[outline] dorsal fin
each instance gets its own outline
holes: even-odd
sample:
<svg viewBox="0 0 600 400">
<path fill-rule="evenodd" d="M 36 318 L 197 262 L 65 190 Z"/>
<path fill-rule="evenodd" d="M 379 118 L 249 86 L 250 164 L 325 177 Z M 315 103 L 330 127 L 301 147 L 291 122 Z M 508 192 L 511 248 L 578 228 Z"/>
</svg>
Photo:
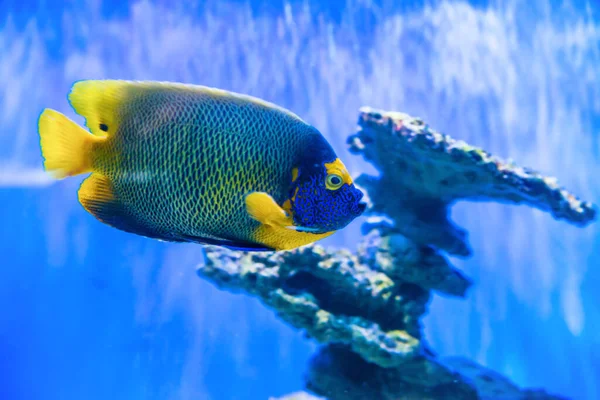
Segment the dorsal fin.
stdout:
<svg viewBox="0 0 600 400">
<path fill-rule="evenodd" d="M 68 96 L 68 100 L 76 113 L 82 116 L 86 119 L 85 124 L 95 136 L 108 136 L 112 134 L 116 131 L 118 124 L 118 109 L 120 105 L 127 101 L 128 94 L 126 88 L 117 81 L 103 80 L 85 80 L 74 83 Z"/>
<path fill-rule="evenodd" d="M 74 83 L 68 97 L 69 101 L 75 112 L 86 119 L 86 125 L 94 135 L 105 136 L 113 134 L 119 122 L 119 109 L 125 104 L 133 100 L 158 91 L 197 93 L 199 95 L 215 98 L 224 98 L 234 102 L 250 104 L 280 112 L 300 122 L 305 123 L 300 117 L 288 110 L 274 104 L 255 97 L 204 86 L 180 83 L 152 81 L 104 80 L 82 80 Z"/>
</svg>

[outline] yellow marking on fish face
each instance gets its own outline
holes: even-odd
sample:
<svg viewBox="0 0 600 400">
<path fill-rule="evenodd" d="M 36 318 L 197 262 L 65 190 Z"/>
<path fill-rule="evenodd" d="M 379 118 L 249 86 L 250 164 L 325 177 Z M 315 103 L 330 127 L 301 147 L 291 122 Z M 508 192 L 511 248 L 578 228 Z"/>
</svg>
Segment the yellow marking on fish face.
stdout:
<svg viewBox="0 0 600 400">
<path fill-rule="evenodd" d="M 292 182 L 295 182 L 297 180 L 298 176 L 298 168 L 293 168 L 292 171 Z"/>
<path fill-rule="evenodd" d="M 353 181 L 346 167 L 340 159 L 336 157 L 336 160 L 330 163 L 325 163 L 326 170 L 328 175 L 331 174 L 335 174 L 339 175 L 343 178 L 343 182 L 349 185 L 353 183 Z"/>
<path fill-rule="evenodd" d="M 325 163 L 326 170 L 327 174 L 326 181 L 326 185 L 327 189 L 332 190 L 336 190 L 340 188 L 344 183 L 350 185 L 354 182 L 353 181 L 345 166 L 342 161 L 337 157 L 336 160 L 330 163 Z M 337 181 L 342 180 L 339 182 Z"/>
<path fill-rule="evenodd" d="M 289 199 L 283 203 L 282 207 L 287 213 L 291 213 L 291 200 Z"/>
<path fill-rule="evenodd" d="M 282 206 L 282 207 L 287 213 L 291 214 L 292 212 L 292 201 L 295 201 L 298 191 L 299 191 L 299 187 L 296 187 L 295 191 L 291 199 L 286 199 Z"/>
<path fill-rule="evenodd" d="M 251 217 L 261 223 L 257 229 L 252 234 L 253 240 L 276 250 L 289 250 L 312 243 L 329 236 L 335 231 L 316 234 L 305 232 L 301 232 L 288 228 L 293 226 L 293 217 L 277 204 L 273 198 L 265 193 L 252 193 L 246 197 L 246 208 Z"/>
<path fill-rule="evenodd" d="M 293 221 L 293 219 L 292 202 L 295 201 L 297 195 L 299 191 L 299 187 L 296 187 L 294 193 L 290 199 L 285 200 L 282 206 L 283 210 L 290 216 L 292 221 Z"/>
</svg>

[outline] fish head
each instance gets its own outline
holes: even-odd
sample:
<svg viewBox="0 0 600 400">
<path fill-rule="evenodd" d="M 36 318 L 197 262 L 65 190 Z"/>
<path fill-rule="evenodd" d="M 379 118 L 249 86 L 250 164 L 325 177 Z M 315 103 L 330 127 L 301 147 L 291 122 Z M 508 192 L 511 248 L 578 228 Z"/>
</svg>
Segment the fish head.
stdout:
<svg viewBox="0 0 600 400">
<path fill-rule="evenodd" d="M 338 230 L 343 228 L 363 213 L 366 208 L 366 203 L 362 202 L 363 194 L 354 184 L 346 168 L 339 158 L 330 162 L 316 163 L 303 166 L 294 172 L 294 179 L 291 192 L 291 213 L 295 230 L 317 233 L 324 233 Z"/>
</svg>

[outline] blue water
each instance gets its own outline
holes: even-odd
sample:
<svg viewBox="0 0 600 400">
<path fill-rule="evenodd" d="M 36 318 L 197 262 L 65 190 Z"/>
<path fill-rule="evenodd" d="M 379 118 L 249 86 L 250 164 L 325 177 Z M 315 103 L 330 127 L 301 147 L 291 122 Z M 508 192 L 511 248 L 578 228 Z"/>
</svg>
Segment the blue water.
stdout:
<svg viewBox="0 0 600 400">
<path fill-rule="evenodd" d="M 292 109 L 324 132 L 355 175 L 373 168 L 345 151 L 345 137 L 354 130 L 359 106 L 366 105 L 403 111 L 425 118 L 434 128 L 553 176 L 581 197 L 600 204 L 600 16 L 596 1 L 431 1 L 393 5 L 394 1 L 274 2 L 219 1 L 145 2 L 1 0 L 0 7 L 0 241 L 0 399 L 20 400 L 171 399 L 194 400 L 264 399 L 301 389 L 306 362 L 317 345 L 281 322 L 255 299 L 220 291 L 194 275 L 201 258 L 199 246 L 159 243 L 124 233 L 100 224 L 80 207 L 75 197 L 80 178 L 53 183 L 42 173 L 35 123 L 42 108 L 53 107 L 82 123 L 69 107 L 65 97 L 73 80 L 95 78 L 175 80 L 220 87 L 263 97 Z M 600 399 L 600 243 L 597 223 L 581 230 L 528 207 L 484 203 L 457 203 L 452 218 L 469 230 L 474 257 L 454 262 L 476 282 L 465 300 L 435 296 L 425 323 L 427 340 L 439 354 L 467 356 L 508 376 L 519 385 L 540 387 L 576 399 Z M 323 244 L 353 246 L 359 236 L 360 219 Z"/>
</svg>

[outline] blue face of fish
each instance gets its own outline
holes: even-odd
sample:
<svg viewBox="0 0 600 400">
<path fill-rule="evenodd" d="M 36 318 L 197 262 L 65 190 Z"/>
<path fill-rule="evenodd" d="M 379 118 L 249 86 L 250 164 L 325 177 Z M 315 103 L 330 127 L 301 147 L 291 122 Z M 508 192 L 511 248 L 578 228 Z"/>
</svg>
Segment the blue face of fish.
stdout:
<svg viewBox="0 0 600 400">
<path fill-rule="evenodd" d="M 323 233 L 341 229 L 363 213 L 367 204 L 360 202 L 364 194 L 355 187 L 349 174 L 341 161 L 337 158 L 334 162 L 317 165 L 313 165 L 309 168 L 300 169 L 292 187 L 291 200 L 291 208 L 294 225 L 300 230 L 316 233 Z"/>
</svg>

